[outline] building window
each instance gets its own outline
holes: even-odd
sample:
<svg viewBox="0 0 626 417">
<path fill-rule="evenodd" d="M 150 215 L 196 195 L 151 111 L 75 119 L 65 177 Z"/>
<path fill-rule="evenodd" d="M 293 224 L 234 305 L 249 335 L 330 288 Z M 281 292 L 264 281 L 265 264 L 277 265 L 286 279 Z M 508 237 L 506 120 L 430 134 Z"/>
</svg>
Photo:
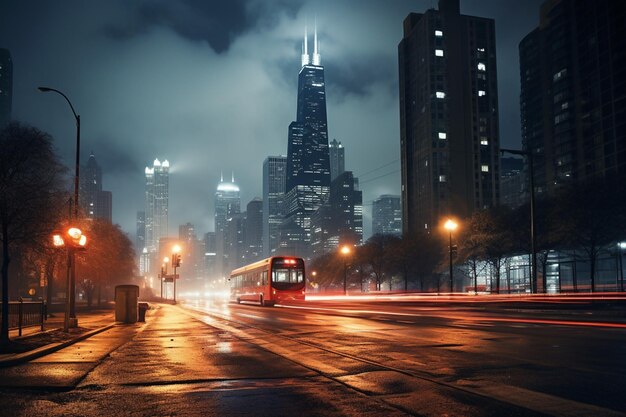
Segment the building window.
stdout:
<svg viewBox="0 0 626 417">
<path fill-rule="evenodd" d="M 480 71 L 486 71 L 486 65 L 483 63 L 478 63 L 477 65 L 477 69 Z"/>
<path fill-rule="evenodd" d="M 477 51 L 480 52 L 484 52 L 485 50 L 485 48 L 477 48 Z"/>
<path fill-rule="evenodd" d="M 553 75 L 553 82 L 555 82 L 559 80 L 565 76 L 566 74 L 567 76 L 567 70 L 568 69 L 564 68 Z"/>
<path fill-rule="evenodd" d="M 486 92 L 483 90 L 479 90 L 478 92 L 478 96 L 481 97 L 486 95 Z"/>
<path fill-rule="evenodd" d="M 437 91 L 436 93 L 436 97 L 440 99 L 446 98 L 445 97 L 445 93 L 440 91 Z"/>
<path fill-rule="evenodd" d="M 437 37 L 441 37 L 443 36 L 443 32 L 440 30 L 435 30 L 435 36 Z"/>
<path fill-rule="evenodd" d="M 444 132 L 439 132 L 438 134 L 438 138 L 441 139 L 445 139 L 447 138 L 447 134 Z"/>
<path fill-rule="evenodd" d="M 484 172 L 489 172 L 489 168 L 488 165 L 483 165 L 485 164 L 481 165 L 481 171 Z"/>
<path fill-rule="evenodd" d="M 446 176 L 444 175 L 439 175 L 439 182 L 444 183 L 442 182 L 446 182 Z"/>
<path fill-rule="evenodd" d="M 488 139 L 486 137 L 482 136 L 480 140 L 480 144 L 485 146 L 489 144 L 488 141 Z"/>
<path fill-rule="evenodd" d="M 445 56 L 444 55 L 444 51 L 441 49 L 436 49 L 435 51 L 435 55 L 441 57 Z"/>
</svg>

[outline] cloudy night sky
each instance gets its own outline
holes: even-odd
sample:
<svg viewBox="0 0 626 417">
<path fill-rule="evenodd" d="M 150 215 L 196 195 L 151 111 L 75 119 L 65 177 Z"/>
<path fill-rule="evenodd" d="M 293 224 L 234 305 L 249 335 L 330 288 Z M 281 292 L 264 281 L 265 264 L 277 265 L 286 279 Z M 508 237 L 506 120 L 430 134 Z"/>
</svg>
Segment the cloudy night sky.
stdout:
<svg viewBox="0 0 626 417">
<path fill-rule="evenodd" d="M 365 238 L 371 231 L 370 202 L 381 194 L 400 192 L 400 153 L 397 46 L 402 37 L 402 23 L 407 14 L 437 7 L 437 1 L 403 0 L 204 1 L 196 0 L 29 1 L 3 1 L 0 7 L 0 47 L 9 48 L 14 62 L 13 118 L 44 130 L 53 135 L 58 152 L 66 165 L 73 168 L 75 153 L 75 125 L 70 109 L 60 96 L 37 92 L 38 85 L 63 90 L 81 116 L 81 163 L 93 152 L 103 171 L 104 189 L 113 192 L 113 218 L 134 240 L 136 212 L 144 207 L 144 170 L 156 158 L 171 161 L 169 235 L 178 236 L 178 225 L 191 221 L 200 237 L 213 229 L 214 193 L 222 171 L 229 180 L 232 171 L 241 190 L 242 210 L 253 197 L 262 197 L 262 161 L 269 155 L 286 155 L 288 126 L 296 117 L 297 80 L 305 21 L 310 35 L 316 18 L 322 63 L 325 68 L 329 139 L 338 139 L 346 148 L 346 168 L 359 176 L 363 193 Z M 461 0 L 461 13 L 496 19 L 501 146 L 520 148 L 518 42 L 538 24 L 540 1 Z"/>
</svg>

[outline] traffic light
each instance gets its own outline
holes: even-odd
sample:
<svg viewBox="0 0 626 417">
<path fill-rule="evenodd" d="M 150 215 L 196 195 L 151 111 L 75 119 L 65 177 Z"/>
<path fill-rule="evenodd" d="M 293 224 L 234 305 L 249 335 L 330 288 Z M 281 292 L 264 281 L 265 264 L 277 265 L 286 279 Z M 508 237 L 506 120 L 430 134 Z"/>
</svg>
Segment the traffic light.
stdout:
<svg viewBox="0 0 626 417">
<path fill-rule="evenodd" d="M 179 254 L 174 254 L 172 258 L 172 266 L 175 267 L 180 267 L 181 261 L 181 255 Z"/>
</svg>

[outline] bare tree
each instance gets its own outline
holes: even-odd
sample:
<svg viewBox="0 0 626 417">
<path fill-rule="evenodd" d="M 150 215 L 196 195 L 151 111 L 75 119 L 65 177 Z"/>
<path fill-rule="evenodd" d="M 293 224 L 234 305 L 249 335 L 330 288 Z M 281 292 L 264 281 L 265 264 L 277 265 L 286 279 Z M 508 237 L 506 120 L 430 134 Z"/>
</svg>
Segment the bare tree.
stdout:
<svg viewBox="0 0 626 417">
<path fill-rule="evenodd" d="M 9 265 L 13 256 L 21 256 L 12 249 L 21 245 L 39 244 L 43 245 L 50 240 L 51 233 L 57 221 L 65 196 L 63 188 L 63 174 L 65 170 L 54 153 L 51 136 L 35 128 L 16 123 L 11 123 L 0 132 L 0 208 L 0 238 L 2 245 L 2 321 L 0 332 L 0 343 L 7 345 L 9 341 L 8 329 L 9 275 Z"/>
</svg>

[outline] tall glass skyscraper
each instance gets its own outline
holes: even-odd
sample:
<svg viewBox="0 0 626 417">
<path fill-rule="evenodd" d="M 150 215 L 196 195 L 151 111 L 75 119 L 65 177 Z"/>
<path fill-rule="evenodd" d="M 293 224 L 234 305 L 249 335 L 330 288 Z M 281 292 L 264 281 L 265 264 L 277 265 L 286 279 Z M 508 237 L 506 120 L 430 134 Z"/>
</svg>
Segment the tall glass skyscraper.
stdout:
<svg viewBox="0 0 626 417">
<path fill-rule="evenodd" d="M 102 180 L 102 172 L 101 168 L 96 161 L 94 154 L 91 153 L 86 165 L 82 169 L 80 180 L 81 191 L 80 191 L 82 198 L 80 202 L 88 218 L 92 219 L 97 218 L 106 220 L 112 223 L 112 193 L 109 191 L 103 191 Z M 144 247 L 137 249 L 141 251 Z"/>
<path fill-rule="evenodd" d="M 262 210 L 263 220 L 263 253 L 265 257 L 269 256 L 278 248 L 280 239 L 280 227 L 283 220 L 283 200 L 285 192 L 285 179 L 287 158 L 284 156 L 268 156 L 263 164 L 263 206 Z"/>
<path fill-rule="evenodd" d="M 160 238 L 168 237 L 168 214 L 169 192 L 169 163 L 166 159 L 162 164 L 158 159 L 155 159 L 152 167 L 145 167 L 146 184 L 145 193 L 145 240 L 147 249 L 151 253 L 157 252 Z"/>
<path fill-rule="evenodd" d="M 333 181 L 340 175 L 345 171 L 345 149 L 340 141 L 333 139 L 330 143 L 329 147 L 330 163 L 331 181 Z"/>
<path fill-rule="evenodd" d="M 229 233 L 227 233 L 229 219 L 240 213 L 240 188 L 234 183 L 234 174 L 231 182 L 224 182 L 222 176 L 215 195 L 215 215 L 216 259 L 216 271 L 219 276 L 224 276 L 230 272 L 229 267 L 229 248 L 231 245 Z"/>
<path fill-rule="evenodd" d="M 284 205 L 285 217 L 281 233 L 281 247 L 283 252 L 301 255 L 307 255 L 310 239 L 310 229 L 311 215 L 328 199 L 330 188 L 330 173 L 324 71 L 318 51 L 317 30 L 314 36 L 314 52 L 311 60 L 308 52 L 307 35 L 306 30 L 303 44 L 302 65 L 299 75 L 297 107 L 297 119 L 289 127 L 285 201 Z"/>
</svg>

